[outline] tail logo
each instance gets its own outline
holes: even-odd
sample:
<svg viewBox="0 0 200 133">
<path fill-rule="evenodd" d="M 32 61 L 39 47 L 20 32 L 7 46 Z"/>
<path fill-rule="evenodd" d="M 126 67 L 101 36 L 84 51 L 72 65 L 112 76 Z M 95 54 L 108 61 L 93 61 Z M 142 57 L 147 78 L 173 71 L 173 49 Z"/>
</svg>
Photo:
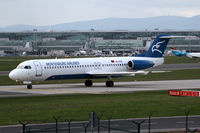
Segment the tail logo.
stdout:
<svg viewBox="0 0 200 133">
<path fill-rule="evenodd" d="M 160 45 L 166 41 L 164 40 L 165 41 L 158 42 L 153 46 L 152 47 L 152 53 L 154 53 L 156 51 L 162 54 L 162 53 L 159 49 Z"/>
</svg>

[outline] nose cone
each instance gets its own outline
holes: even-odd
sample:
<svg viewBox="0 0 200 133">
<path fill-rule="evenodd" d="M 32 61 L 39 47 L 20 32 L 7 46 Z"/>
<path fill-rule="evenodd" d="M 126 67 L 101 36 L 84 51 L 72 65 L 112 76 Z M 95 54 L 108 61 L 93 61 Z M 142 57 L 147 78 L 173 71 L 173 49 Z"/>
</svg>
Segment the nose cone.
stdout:
<svg viewBox="0 0 200 133">
<path fill-rule="evenodd" d="M 13 80 L 17 80 L 17 74 L 15 70 L 12 70 L 9 74 L 9 78 Z"/>
</svg>

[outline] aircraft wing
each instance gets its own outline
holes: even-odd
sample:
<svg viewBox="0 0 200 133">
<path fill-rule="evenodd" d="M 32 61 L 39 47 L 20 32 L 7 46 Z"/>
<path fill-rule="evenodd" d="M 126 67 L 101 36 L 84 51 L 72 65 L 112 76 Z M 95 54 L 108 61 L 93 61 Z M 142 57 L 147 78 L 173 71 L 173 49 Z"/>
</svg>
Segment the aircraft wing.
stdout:
<svg viewBox="0 0 200 133">
<path fill-rule="evenodd" d="M 88 72 L 88 74 L 95 76 L 135 76 L 137 74 L 145 75 L 149 73 L 148 71 L 136 71 L 134 72 Z"/>
</svg>

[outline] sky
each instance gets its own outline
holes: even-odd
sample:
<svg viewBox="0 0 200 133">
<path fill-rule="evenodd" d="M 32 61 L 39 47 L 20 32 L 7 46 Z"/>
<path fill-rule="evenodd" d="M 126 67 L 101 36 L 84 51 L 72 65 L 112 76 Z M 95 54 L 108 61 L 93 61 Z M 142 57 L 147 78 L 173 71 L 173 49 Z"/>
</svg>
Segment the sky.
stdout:
<svg viewBox="0 0 200 133">
<path fill-rule="evenodd" d="M 0 0 L 0 27 L 5 27 L 10 25 L 23 24 L 39 26 L 53 25 L 56 24 L 72 22 L 81 21 L 93 20 L 98 19 L 115 17 L 120 18 L 142 18 L 160 16 L 179 16 L 190 17 L 200 15 L 200 0 Z"/>
</svg>

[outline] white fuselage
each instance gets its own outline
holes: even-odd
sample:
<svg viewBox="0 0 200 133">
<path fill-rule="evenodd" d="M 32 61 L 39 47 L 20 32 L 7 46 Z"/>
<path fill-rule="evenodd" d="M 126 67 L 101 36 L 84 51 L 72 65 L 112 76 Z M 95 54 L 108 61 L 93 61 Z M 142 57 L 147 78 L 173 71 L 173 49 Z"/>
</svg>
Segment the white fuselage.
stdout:
<svg viewBox="0 0 200 133">
<path fill-rule="evenodd" d="M 37 81 L 52 80 L 65 79 L 86 78 L 90 79 L 91 78 L 99 78 L 89 74 L 91 72 L 105 73 L 106 72 L 112 73 L 113 72 L 131 72 L 135 71 L 134 69 L 130 69 L 128 66 L 128 62 L 134 60 L 145 60 L 153 62 L 155 67 L 156 66 L 162 64 L 163 64 L 164 60 L 163 57 L 158 58 L 144 57 L 102 57 L 98 58 L 82 58 L 60 59 L 51 59 L 31 60 L 25 61 L 19 64 L 16 69 L 12 70 L 9 75 L 10 78 L 17 81 Z"/>
<path fill-rule="evenodd" d="M 192 58 L 199 58 L 200 57 L 200 53 L 187 53 L 186 56 Z"/>
</svg>

